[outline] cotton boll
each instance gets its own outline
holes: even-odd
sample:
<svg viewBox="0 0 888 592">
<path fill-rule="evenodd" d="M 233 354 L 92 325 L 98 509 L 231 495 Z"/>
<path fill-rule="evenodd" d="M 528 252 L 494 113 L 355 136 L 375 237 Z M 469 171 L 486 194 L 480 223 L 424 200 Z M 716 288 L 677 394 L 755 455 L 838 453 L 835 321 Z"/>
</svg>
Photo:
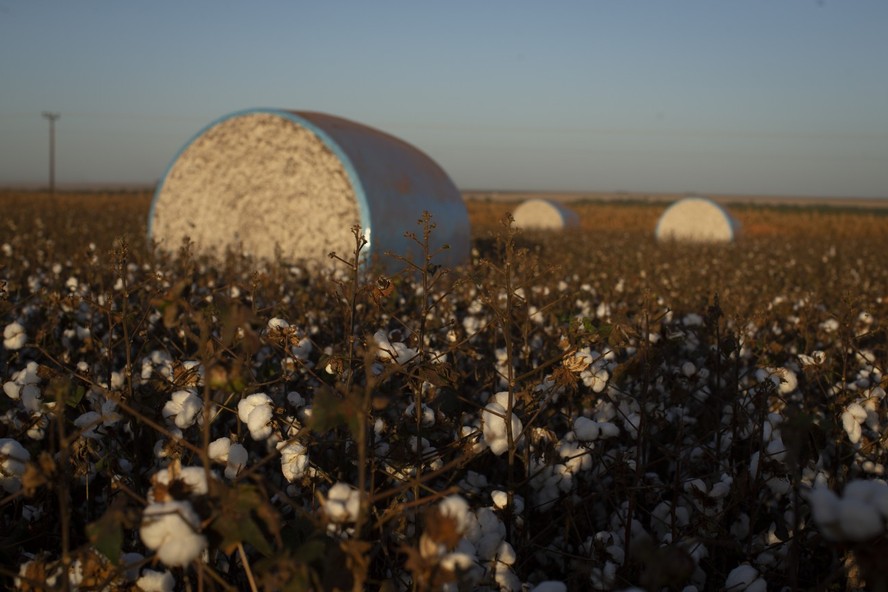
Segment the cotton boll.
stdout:
<svg viewBox="0 0 888 592">
<path fill-rule="evenodd" d="M 593 441 L 598 439 L 600 432 L 598 422 L 582 416 L 578 416 L 574 421 L 573 426 L 573 430 L 578 440 L 585 441 Z"/>
<path fill-rule="evenodd" d="M 833 491 L 825 487 L 816 487 L 809 491 L 807 495 L 807 500 L 812 512 L 812 517 L 824 536 L 832 540 L 838 540 L 841 536 L 841 531 L 838 526 L 839 514 L 839 498 Z"/>
<path fill-rule="evenodd" d="M 497 402 L 487 404 L 481 414 L 483 436 L 494 455 L 499 456 L 506 452 L 509 448 L 506 420 L 506 409 Z M 517 444 L 521 436 L 523 425 L 514 412 L 511 417 L 511 427 L 513 444 Z"/>
<path fill-rule="evenodd" d="M 567 592 L 567 585 L 560 581 L 543 581 L 538 584 L 532 588 L 530 592 Z"/>
<path fill-rule="evenodd" d="M 138 590 L 145 592 L 173 592 L 175 585 L 175 580 L 172 574 L 168 571 L 160 572 L 146 568 L 142 570 L 142 574 L 135 583 Z"/>
<path fill-rule="evenodd" d="M 306 447 L 302 444 L 296 441 L 278 443 L 277 447 L 281 454 L 281 468 L 283 476 L 291 483 L 302 477 L 308 465 L 309 460 Z"/>
<path fill-rule="evenodd" d="M 165 564 L 171 566 L 185 566 L 198 557 L 207 546 L 207 538 L 197 532 L 201 520 L 188 501 L 169 501 L 161 503 L 151 503 L 144 509 L 140 531 L 141 539 L 149 549 L 156 551 L 157 558 Z"/>
<path fill-rule="evenodd" d="M 272 432 L 272 428 L 270 424 L 273 414 L 272 400 L 266 393 L 254 393 L 239 401 L 238 406 L 238 416 L 242 422 L 246 423 L 250 432 L 251 436 L 254 440 L 263 440 L 269 437 Z"/>
<path fill-rule="evenodd" d="M 767 592 L 767 585 L 765 580 L 760 577 L 757 569 L 750 565 L 744 564 L 735 568 L 729 573 L 724 586 L 725 592 L 739 592 L 743 591 L 750 592 Z"/>
<path fill-rule="evenodd" d="M 226 478 L 230 479 L 234 479 L 247 463 L 248 459 L 248 452 L 242 444 L 239 443 L 235 443 L 230 445 L 226 467 L 224 473 Z"/>
<path fill-rule="evenodd" d="M 202 401 L 192 390 L 180 390 L 175 392 L 171 396 L 171 400 L 166 403 L 163 408 L 161 414 L 166 420 L 172 418 L 173 423 L 179 428 L 184 430 L 193 425 L 202 409 Z"/>
<path fill-rule="evenodd" d="M 515 551 L 511 544 L 505 541 L 502 541 L 496 551 L 496 561 L 508 565 L 513 565 L 517 559 Z"/>
<path fill-rule="evenodd" d="M 26 464 L 31 459 L 30 454 L 18 441 L 8 438 L 0 438 L 0 486 L 8 493 L 17 493 L 21 488 L 21 477 L 24 473 Z"/>
<path fill-rule="evenodd" d="M 8 350 L 17 350 L 22 348 L 27 341 L 27 335 L 24 326 L 17 322 L 12 322 L 4 328 L 3 335 L 3 345 Z"/>
<path fill-rule="evenodd" d="M 453 494 L 444 498 L 438 505 L 438 509 L 441 515 L 449 517 L 456 521 L 459 534 L 464 534 L 469 524 L 469 517 L 470 509 L 467 501 L 461 496 L 457 494 Z"/>
<path fill-rule="evenodd" d="M 330 488 L 326 499 L 323 505 L 324 511 L 333 522 L 343 523 L 344 522 L 353 522 L 357 519 L 360 507 L 360 501 L 359 492 L 347 484 L 342 482 L 338 482 Z"/>
<path fill-rule="evenodd" d="M 231 445 L 231 440 L 227 437 L 222 437 L 215 440 L 209 444 L 207 453 L 210 459 L 216 462 L 223 463 L 228 463 L 228 456 Z"/>
<path fill-rule="evenodd" d="M 884 532 L 884 526 L 882 516 L 873 506 L 851 498 L 844 498 L 839 501 L 837 511 L 838 523 L 846 541 L 862 542 L 873 538 Z"/>
<path fill-rule="evenodd" d="M 843 427 L 847 434 L 849 440 L 852 444 L 856 444 L 859 442 L 862 435 L 862 430 L 860 424 L 851 412 L 847 410 L 841 414 L 842 423 Z"/>
<path fill-rule="evenodd" d="M 161 491 L 167 490 L 172 480 L 178 481 L 185 485 L 189 494 L 198 496 L 206 494 L 208 490 L 207 476 L 204 467 L 200 466 L 190 466 L 188 467 L 182 467 L 174 471 L 168 468 L 156 472 L 151 478 L 152 483 Z M 154 492 L 155 486 L 148 492 L 148 498 L 149 502 L 155 502 Z M 211 472 L 210 477 L 217 478 L 215 474 Z"/>
</svg>

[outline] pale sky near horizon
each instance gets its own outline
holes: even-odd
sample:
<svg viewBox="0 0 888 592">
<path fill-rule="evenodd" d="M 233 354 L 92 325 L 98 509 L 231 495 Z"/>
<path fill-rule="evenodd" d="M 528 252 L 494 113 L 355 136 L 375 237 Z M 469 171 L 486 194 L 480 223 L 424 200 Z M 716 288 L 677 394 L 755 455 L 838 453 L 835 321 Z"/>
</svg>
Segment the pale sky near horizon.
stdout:
<svg viewBox="0 0 888 592">
<path fill-rule="evenodd" d="M 412 143 L 438 162 L 461 189 L 677 192 L 888 197 L 888 3 L 883 0 L 717 0 L 505 1 L 501 0 L 284 2 L 207 0 L 125 2 L 110 0 L 0 0 L 0 186 L 47 183 L 49 123 L 40 112 L 57 112 L 56 184 L 155 184 L 179 150 L 201 128 L 226 113 L 254 107 L 323 111 L 376 127 Z"/>
</svg>

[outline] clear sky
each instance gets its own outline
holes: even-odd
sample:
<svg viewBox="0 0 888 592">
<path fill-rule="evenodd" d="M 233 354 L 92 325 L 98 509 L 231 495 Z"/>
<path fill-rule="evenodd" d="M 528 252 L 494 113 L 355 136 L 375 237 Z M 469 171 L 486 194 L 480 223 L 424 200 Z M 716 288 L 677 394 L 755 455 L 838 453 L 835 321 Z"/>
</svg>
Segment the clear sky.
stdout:
<svg viewBox="0 0 888 592">
<path fill-rule="evenodd" d="M 681 192 L 888 197 L 888 3 L 884 0 L 752 0 L 414 1 L 40 0 L 0 0 L 0 185 L 48 182 L 49 125 L 41 111 L 58 112 L 56 183 L 156 183 L 178 150 L 203 126 L 228 113 L 254 106 L 323 111 L 374 126 L 414 144 L 441 164 L 461 189 Z"/>
</svg>

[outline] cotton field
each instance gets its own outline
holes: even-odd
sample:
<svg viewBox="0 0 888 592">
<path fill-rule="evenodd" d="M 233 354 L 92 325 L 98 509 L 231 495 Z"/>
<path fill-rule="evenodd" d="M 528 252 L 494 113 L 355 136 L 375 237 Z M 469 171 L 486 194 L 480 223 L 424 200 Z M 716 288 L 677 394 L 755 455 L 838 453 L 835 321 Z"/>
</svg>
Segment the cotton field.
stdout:
<svg viewBox="0 0 888 592">
<path fill-rule="evenodd" d="M 468 204 L 474 231 L 472 266 L 447 269 L 407 260 L 398 274 L 361 268 L 362 229 L 352 228 L 353 250 L 332 254 L 327 271 L 311 271 L 281 254 L 274 262 L 257 262 L 230 252 L 223 265 L 195 256 L 185 242 L 175 255 L 153 251 L 144 239 L 147 196 L 0 196 L 0 247 L 0 383 L 0 574 L 6 587 L 19 589 L 192 590 L 710 590 L 877 589 L 888 584 L 885 529 L 888 518 L 888 424 L 886 315 L 888 308 L 888 238 L 880 212 L 734 208 L 745 234 L 730 244 L 657 244 L 653 231 L 661 206 L 578 204 L 582 227 L 555 234 L 517 230 L 504 217 L 509 205 Z M 421 238 L 435 231 L 433 218 L 404 229 Z"/>
</svg>

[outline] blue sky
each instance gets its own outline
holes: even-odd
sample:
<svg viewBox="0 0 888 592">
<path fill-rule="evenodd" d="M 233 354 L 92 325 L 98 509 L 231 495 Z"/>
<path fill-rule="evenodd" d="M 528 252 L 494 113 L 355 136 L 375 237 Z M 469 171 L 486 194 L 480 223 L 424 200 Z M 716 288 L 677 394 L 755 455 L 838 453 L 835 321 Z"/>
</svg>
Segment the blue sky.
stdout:
<svg viewBox="0 0 888 592">
<path fill-rule="evenodd" d="M 525 2 L 514 0 L 254 2 L 217 0 L 0 0 L 0 185 L 47 182 L 49 123 L 39 115 L 46 110 L 62 113 L 57 125 L 57 183 L 155 183 L 182 145 L 207 123 L 228 113 L 254 106 L 323 111 L 374 126 L 414 144 L 435 159 L 462 189 L 683 192 L 888 197 L 888 3 L 883 0 L 642 0 Z"/>
</svg>

